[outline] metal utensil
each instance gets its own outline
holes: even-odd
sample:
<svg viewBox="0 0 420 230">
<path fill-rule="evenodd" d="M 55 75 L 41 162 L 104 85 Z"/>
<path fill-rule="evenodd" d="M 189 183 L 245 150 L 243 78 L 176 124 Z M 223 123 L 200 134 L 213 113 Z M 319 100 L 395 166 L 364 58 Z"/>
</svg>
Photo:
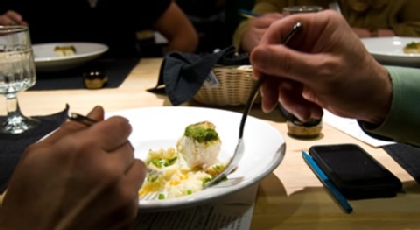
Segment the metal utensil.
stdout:
<svg viewBox="0 0 420 230">
<path fill-rule="evenodd" d="M 71 113 L 67 115 L 67 116 L 69 120 L 75 121 L 88 127 L 92 126 L 94 124 L 99 121 L 94 120 L 80 114 L 76 113 Z"/>
<path fill-rule="evenodd" d="M 338 0 L 335 0 L 335 1 L 330 3 L 329 6 L 329 8 L 336 11 L 340 14 L 342 14 L 341 9 L 338 2 L 337 1 Z"/>
<path fill-rule="evenodd" d="M 244 148 L 243 137 L 246 120 L 255 100 L 257 96 L 262 83 L 264 82 L 267 76 L 264 74 L 262 74 L 255 84 L 249 97 L 246 104 L 245 109 L 242 115 L 242 118 L 240 122 L 239 133 L 239 139 L 237 144 L 233 155 L 231 159 L 224 170 L 210 181 L 204 185 L 203 190 L 217 183 L 231 173 L 238 165 L 240 161 L 244 154 Z M 302 29 L 302 23 L 298 22 L 288 34 L 282 39 L 281 44 L 286 45 L 295 34 Z"/>
</svg>

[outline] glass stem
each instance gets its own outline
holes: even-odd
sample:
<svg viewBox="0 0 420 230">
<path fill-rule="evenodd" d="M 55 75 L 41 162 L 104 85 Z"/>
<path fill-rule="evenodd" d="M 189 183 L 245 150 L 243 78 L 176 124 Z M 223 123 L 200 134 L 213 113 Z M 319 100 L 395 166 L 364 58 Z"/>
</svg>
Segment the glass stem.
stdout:
<svg viewBox="0 0 420 230">
<path fill-rule="evenodd" d="M 15 93 L 9 93 L 5 95 L 6 97 L 7 102 L 8 124 L 13 126 L 21 123 L 23 116 L 21 112 L 20 107 L 18 101 L 17 94 Z"/>
</svg>

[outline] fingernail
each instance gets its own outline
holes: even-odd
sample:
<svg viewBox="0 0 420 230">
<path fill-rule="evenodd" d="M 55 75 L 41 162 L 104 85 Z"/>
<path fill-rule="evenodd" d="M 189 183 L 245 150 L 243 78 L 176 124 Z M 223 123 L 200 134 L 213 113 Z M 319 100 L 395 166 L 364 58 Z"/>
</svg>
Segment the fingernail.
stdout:
<svg viewBox="0 0 420 230">
<path fill-rule="evenodd" d="M 89 112 L 87 116 L 89 117 L 93 117 L 96 116 L 99 110 L 99 106 L 94 106 L 96 107 L 92 107 L 94 108 Z"/>
<path fill-rule="evenodd" d="M 303 116 L 302 116 L 298 113 L 294 113 L 296 114 L 292 114 L 298 118 L 298 120 L 299 120 L 303 122 L 304 122 L 304 120 Z"/>
<path fill-rule="evenodd" d="M 317 120 L 321 120 L 322 118 L 322 112 L 314 111 L 311 113 L 311 119 Z"/>
</svg>

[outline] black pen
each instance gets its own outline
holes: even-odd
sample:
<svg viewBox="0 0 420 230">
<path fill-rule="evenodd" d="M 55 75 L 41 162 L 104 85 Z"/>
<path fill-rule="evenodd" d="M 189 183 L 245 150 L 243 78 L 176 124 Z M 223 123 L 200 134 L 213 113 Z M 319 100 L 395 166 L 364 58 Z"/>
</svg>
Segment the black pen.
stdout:
<svg viewBox="0 0 420 230">
<path fill-rule="evenodd" d="M 98 122 L 99 121 L 94 120 L 80 114 L 76 113 L 72 113 L 67 116 L 69 120 L 75 121 L 79 123 L 89 127 Z"/>
</svg>

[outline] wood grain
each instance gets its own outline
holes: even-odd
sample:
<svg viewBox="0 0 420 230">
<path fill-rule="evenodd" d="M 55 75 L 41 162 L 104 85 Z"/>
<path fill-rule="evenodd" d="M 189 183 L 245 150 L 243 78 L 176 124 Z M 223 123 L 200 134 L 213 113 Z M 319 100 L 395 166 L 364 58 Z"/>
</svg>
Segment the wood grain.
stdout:
<svg viewBox="0 0 420 230">
<path fill-rule="evenodd" d="M 287 152 L 284 160 L 276 170 L 261 182 L 254 213 L 251 229 L 256 230 L 286 229 L 337 230 L 356 229 L 360 230 L 371 229 L 391 230 L 398 229 L 404 230 L 413 229 L 420 229 L 420 185 L 414 182 L 412 177 L 395 162 L 381 149 L 372 148 L 325 124 L 323 128 L 321 137 L 316 140 L 306 141 L 293 139 L 287 135 L 287 124 L 278 111 L 266 115 L 256 106 L 250 114 L 265 120 L 280 131 L 287 141 Z M 354 211 L 351 215 L 345 214 L 323 188 L 319 181 L 301 158 L 301 150 L 307 151 L 311 145 L 332 144 L 334 143 L 355 143 L 364 148 L 404 182 L 404 192 L 395 198 L 387 199 L 373 199 L 361 201 L 350 201 Z M 34 115 L 54 113 L 62 110 L 67 102 L 72 112 L 87 113 L 94 105 L 102 105 L 108 111 L 151 106 L 170 106 L 168 99 L 164 96 L 146 92 L 146 88 L 151 88 L 156 84 L 160 66 L 162 59 L 143 59 L 139 65 L 132 71 L 121 87 L 115 89 L 27 92 L 19 94 L 20 105 L 25 115 Z M 242 111 L 242 107 L 225 107 L 224 109 L 234 111 Z M 0 103 L 0 111 L 5 111 L 4 103 Z M 200 106 L 198 104 L 191 102 L 184 105 Z"/>
</svg>

